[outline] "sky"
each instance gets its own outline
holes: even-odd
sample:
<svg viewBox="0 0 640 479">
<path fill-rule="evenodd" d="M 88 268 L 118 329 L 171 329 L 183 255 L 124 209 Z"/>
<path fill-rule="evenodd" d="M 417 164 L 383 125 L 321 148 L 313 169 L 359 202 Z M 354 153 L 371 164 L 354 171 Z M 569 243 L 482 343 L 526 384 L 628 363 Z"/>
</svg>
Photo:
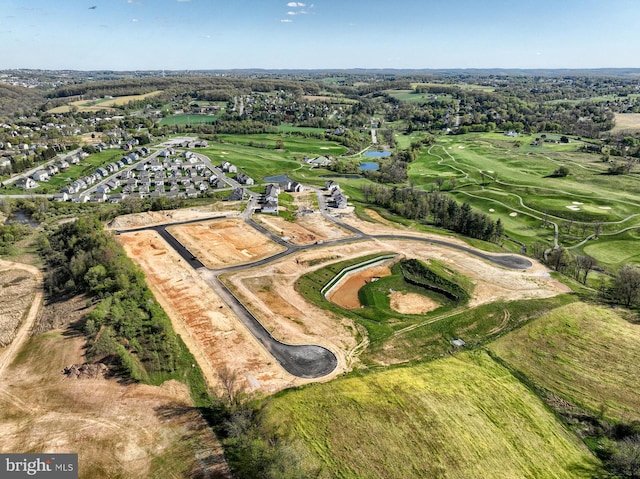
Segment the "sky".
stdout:
<svg viewBox="0 0 640 479">
<path fill-rule="evenodd" d="M 368 0 L 316 0 L 296 2 L 275 0 L 0 0 L 0 69 L 146 70 L 311 69 L 391 68 L 396 69 L 517 68 L 640 68 L 640 34 L 637 27 L 640 16 L 640 0 Z"/>
</svg>

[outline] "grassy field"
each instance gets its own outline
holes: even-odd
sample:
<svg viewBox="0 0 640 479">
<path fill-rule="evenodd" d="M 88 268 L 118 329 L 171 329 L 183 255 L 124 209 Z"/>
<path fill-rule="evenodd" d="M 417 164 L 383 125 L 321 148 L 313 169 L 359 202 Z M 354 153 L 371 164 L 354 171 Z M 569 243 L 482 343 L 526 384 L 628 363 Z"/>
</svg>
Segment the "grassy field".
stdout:
<svg viewBox="0 0 640 479">
<path fill-rule="evenodd" d="M 568 143 L 542 143 L 538 146 L 532 146 L 535 136 L 520 135 L 515 138 L 508 138 L 499 133 L 486 133 L 438 137 L 436 144 L 422 151 L 417 159 L 408 166 L 409 181 L 417 188 L 428 190 L 436 188 L 436 181 L 443 181 L 443 190 L 451 192 L 460 201 L 465 201 L 495 219 L 501 219 L 509 236 L 528 245 L 539 243 L 549 245 L 553 243 L 552 222 L 559 225 L 559 243 L 566 247 L 576 247 L 576 252 L 592 254 L 598 260 L 614 268 L 619 267 L 625 260 L 638 261 L 636 255 L 632 254 L 634 234 L 624 235 L 623 230 L 640 229 L 640 218 L 637 214 L 640 203 L 640 175 L 606 175 L 609 164 L 601 162 L 600 155 L 581 152 L 582 141 L 573 139 Z M 602 233 L 596 243 L 579 244 L 595 232 L 596 226 L 600 228 Z M 557 178 L 551 175 L 559 166 L 566 166 L 570 173 L 567 177 Z M 554 135 L 548 135 L 548 139 L 559 140 Z"/>
<path fill-rule="evenodd" d="M 217 116 L 215 115 L 193 114 L 180 114 L 178 115 L 173 115 L 168 117 L 162 118 L 159 122 L 160 125 L 179 125 L 183 126 L 187 125 L 208 124 L 212 124 L 216 120 Z"/>
<path fill-rule="evenodd" d="M 398 100 L 409 103 L 423 103 L 446 102 L 452 102 L 452 96 L 448 94 L 417 93 L 415 90 L 387 90 L 386 93 Z"/>
<path fill-rule="evenodd" d="M 617 113 L 615 115 L 615 126 L 612 130 L 612 133 L 629 132 L 637 132 L 640 128 L 640 114 L 636 113 L 627 113 L 623 114 Z"/>
<path fill-rule="evenodd" d="M 67 105 L 60 106 L 47 111 L 47 113 L 67 113 L 73 108 L 77 109 L 78 112 L 92 112 L 109 110 L 123 106 L 129 103 L 129 102 L 142 100 L 162 93 L 162 91 L 155 91 L 146 94 L 125 96 L 110 98 L 105 98 L 90 100 L 80 100 L 71 102 Z"/>
<path fill-rule="evenodd" d="M 352 376 L 281 393 L 269 400 L 265 411 L 267 423 L 291 440 L 310 469 L 321 469 L 320 478 L 446 478 L 450 479 L 487 478 L 591 478 L 600 466 L 583 445 L 548 411 L 541 401 L 485 353 L 478 352 L 458 355 L 438 361 L 358 376 Z"/>
<path fill-rule="evenodd" d="M 490 349 L 505 361 L 540 385 L 572 403 L 590 410 L 595 414 L 603 412 L 606 417 L 618 420 L 640 420 L 640 395 L 636 394 L 640 387 L 640 325 L 630 323 L 614 310 L 585 303 L 577 302 L 554 310 L 522 328 L 503 337 L 491 345 Z"/>
<path fill-rule="evenodd" d="M 211 142 L 207 148 L 201 152 L 208 156 L 214 164 L 219 164 L 223 161 L 229 161 L 258 182 L 262 182 L 264 177 L 285 174 L 291 178 L 308 184 L 323 185 L 326 180 L 321 175 L 331 173 L 327 170 L 318 168 L 312 169 L 301 162 L 305 156 L 312 157 L 330 154 L 336 156 L 346 152 L 346 148 L 337 143 L 313 138 L 284 134 L 229 135 L 218 135 L 222 143 Z M 284 144 L 284 149 L 275 149 L 276 143 L 280 138 Z"/>
<path fill-rule="evenodd" d="M 494 87 L 486 85 L 471 84 L 463 83 L 452 84 L 430 83 L 415 83 L 411 85 L 414 89 L 418 86 L 428 86 L 436 88 L 441 87 L 455 87 L 459 88 L 464 91 L 468 91 L 473 90 L 479 91 L 490 92 L 495 91 Z"/>
</svg>

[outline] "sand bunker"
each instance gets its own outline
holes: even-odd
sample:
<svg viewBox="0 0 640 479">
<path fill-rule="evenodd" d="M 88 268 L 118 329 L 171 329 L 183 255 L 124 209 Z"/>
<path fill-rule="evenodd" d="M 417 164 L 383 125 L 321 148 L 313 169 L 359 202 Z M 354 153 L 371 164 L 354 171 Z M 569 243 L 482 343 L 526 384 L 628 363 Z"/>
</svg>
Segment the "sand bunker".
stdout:
<svg viewBox="0 0 640 479">
<path fill-rule="evenodd" d="M 495 212 L 495 209 L 491 208 L 490 207 L 489 212 L 493 212 L 491 213 Z"/>
<path fill-rule="evenodd" d="M 519 214 L 516 212 L 512 212 L 508 215 L 511 217 L 515 217 Z"/>
<path fill-rule="evenodd" d="M 573 211 L 580 211 L 580 208 L 578 206 L 574 205 L 567 205 L 566 208 Z"/>
</svg>

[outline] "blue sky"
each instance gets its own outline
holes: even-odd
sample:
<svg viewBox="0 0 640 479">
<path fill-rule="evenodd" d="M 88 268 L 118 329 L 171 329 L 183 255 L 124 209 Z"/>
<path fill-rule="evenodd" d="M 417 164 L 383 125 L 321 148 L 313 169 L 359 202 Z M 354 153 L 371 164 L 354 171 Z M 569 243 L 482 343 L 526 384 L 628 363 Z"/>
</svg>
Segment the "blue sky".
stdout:
<svg viewBox="0 0 640 479">
<path fill-rule="evenodd" d="M 640 67 L 640 34 L 636 31 L 640 13 L 640 0 L 408 0 L 400 1 L 320 0 L 296 2 L 275 0 L 0 0 L 0 69 L 23 68 L 96 70 L 279 68 L 290 69 L 361 68 L 575 68 Z"/>
</svg>

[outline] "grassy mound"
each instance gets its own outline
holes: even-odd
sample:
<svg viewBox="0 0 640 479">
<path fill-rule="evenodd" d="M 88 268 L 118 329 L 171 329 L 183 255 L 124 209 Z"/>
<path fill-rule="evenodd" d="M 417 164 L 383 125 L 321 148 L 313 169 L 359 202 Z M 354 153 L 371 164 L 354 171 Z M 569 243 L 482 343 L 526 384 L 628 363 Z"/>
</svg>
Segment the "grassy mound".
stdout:
<svg viewBox="0 0 640 479">
<path fill-rule="evenodd" d="M 636 394 L 640 387 L 640 325 L 628 323 L 615 310 L 584 303 L 572 303 L 544 315 L 534 322 L 503 337 L 491 345 L 490 349 L 502 359 L 540 385 L 574 404 L 616 420 L 640 420 L 640 395 Z"/>
<path fill-rule="evenodd" d="M 289 439 L 309 470 L 321 470 L 320 477 L 405 479 L 431 477 L 461 478 L 478 477 L 507 478 L 563 478 L 592 477 L 599 466 L 577 439 L 560 424 L 539 399 L 485 353 L 476 352 L 459 355 L 430 363 L 392 369 L 357 377 L 350 377 L 281 393 L 269 400 L 264 409 L 265 424 Z"/>
</svg>

